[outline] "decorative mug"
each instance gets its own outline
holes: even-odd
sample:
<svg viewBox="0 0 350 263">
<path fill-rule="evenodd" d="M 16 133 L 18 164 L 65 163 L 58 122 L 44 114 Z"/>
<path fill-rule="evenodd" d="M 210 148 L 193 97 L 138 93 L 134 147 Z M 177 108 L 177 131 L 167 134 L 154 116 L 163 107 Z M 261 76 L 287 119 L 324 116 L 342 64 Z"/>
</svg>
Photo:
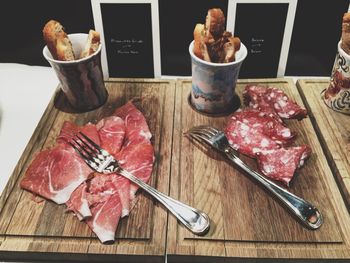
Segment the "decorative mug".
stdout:
<svg viewBox="0 0 350 263">
<path fill-rule="evenodd" d="M 238 96 L 235 93 L 235 88 L 241 66 L 247 55 L 247 49 L 242 42 L 240 48 L 235 54 L 236 58 L 235 62 L 225 63 L 214 63 L 205 61 L 197 57 L 193 52 L 193 46 L 194 42 L 193 40 L 189 46 L 189 51 L 192 63 L 192 87 L 190 99 L 190 102 L 195 109 L 201 112 L 212 114 L 220 114 L 229 113 L 237 109 L 240 105 Z"/>
<path fill-rule="evenodd" d="M 322 92 L 322 97 L 326 105 L 332 109 L 336 111 L 341 112 L 346 114 L 350 114 L 350 57 L 341 47 L 341 41 L 339 41 L 338 46 L 338 53 L 332 71 L 330 83 L 327 89 Z"/>
<path fill-rule="evenodd" d="M 44 47 L 43 54 L 46 59 L 55 71 L 61 85 L 61 88 L 70 105 L 76 110 L 83 112 L 92 110 L 97 108 L 105 103 L 108 97 L 108 94 L 104 84 L 103 75 L 101 64 L 101 50 L 102 45 L 100 44 L 98 50 L 93 54 L 87 57 L 70 61 L 62 61 L 53 59 L 53 58 L 47 46 Z M 80 54 L 84 47 L 88 37 L 88 34 L 77 33 L 68 35 L 68 36 L 72 43 L 74 54 Z"/>
</svg>

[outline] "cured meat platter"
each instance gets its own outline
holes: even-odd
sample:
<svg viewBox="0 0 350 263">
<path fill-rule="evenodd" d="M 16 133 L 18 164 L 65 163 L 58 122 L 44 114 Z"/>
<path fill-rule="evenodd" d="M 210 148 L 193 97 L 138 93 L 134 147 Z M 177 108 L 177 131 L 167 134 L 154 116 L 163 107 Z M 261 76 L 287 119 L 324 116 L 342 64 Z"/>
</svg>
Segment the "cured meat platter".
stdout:
<svg viewBox="0 0 350 263">
<path fill-rule="evenodd" d="M 310 114 L 310 118 L 313 122 L 316 131 L 321 141 L 329 163 L 339 183 L 348 206 L 350 206 L 350 159 L 349 155 L 350 151 L 350 116 L 333 110 L 328 107 L 321 98 L 321 92 L 329 87 L 329 80 L 316 79 L 304 79 L 298 81 L 297 85 L 300 93 Z"/>
<path fill-rule="evenodd" d="M 215 262 L 225 261 L 225 258 L 239 258 L 240 262 L 254 258 L 257 262 L 275 258 L 283 259 L 298 258 L 316 259 L 327 258 L 350 258 L 349 222 L 350 218 L 331 170 L 328 165 L 319 141 L 309 118 L 287 121 L 287 126 L 297 133 L 296 145 L 308 144 L 312 150 L 311 157 L 306 162 L 292 182 L 289 191 L 309 201 L 319 208 L 324 217 L 324 224 L 316 231 L 307 230 L 292 217 L 283 207 L 242 172 L 238 170 L 219 153 L 211 149 L 194 144 L 181 134 L 193 126 L 200 125 L 209 125 L 223 130 L 227 122 L 227 117 L 212 117 L 197 113 L 188 103 L 188 97 L 191 87 L 191 80 L 179 80 L 176 85 L 182 89 L 177 89 L 175 104 L 174 133 L 172 159 L 171 185 L 170 194 L 206 212 L 212 220 L 212 228 L 206 236 L 195 236 L 177 224 L 173 217 L 169 217 L 167 245 L 168 262 L 179 262 L 189 260 L 196 260 L 195 256 L 202 258 L 215 258 Z M 301 98 L 292 80 L 284 79 L 251 79 L 253 80 L 239 80 L 236 91 L 241 98 L 243 89 L 249 84 L 253 84 L 276 87 L 286 92 L 288 96 L 299 104 L 303 105 Z M 242 156 L 240 157 L 256 169 L 256 163 L 251 159 Z"/>
<path fill-rule="evenodd" d="M 109 94 L 108 102 L 100 108 L 86 113 L 77 113 L 68 106 L 59 90 L 52 99 L 13 173 L 0 199 L 0 257 L 4 259 L 23 260 L 85 260 L 129 262 L 164 262 L 166 254 L 169 262 L 193 261 L 197 259 L 215 262 L 229 258 L 263 260 L 275 258 L 326 259 L 350 258 L 350 217 L 335 179 L 323 151 L 324 147 L 320 142 L 310 120 L 313 114 L 300 121 L 294 120 L 287 121 L 287 126 L 298 134 L 296 145 L 308 144 L 312 150 L 311 155 L 290 185 L 290 191 L 309 201 L 318 207 L 324 217 L 325 222 L 321 228 L 315 231 L 307 230 L 276 201 L 220 154 L 191 141 L 182 134 L 195 125 L 208 124 L 221 129 L 225 127 L 228 116 L 214 117 L 196 112 L 187 102 L 191 87 L 191 80 L 170 81 L 166 80 L 122 79 L 111 79 L 105 83 Z M 143 192 L 139 192 L 136 204 L 129 216 L 121 219 L 116 232 L 116 242 L 111 245 L 103 245 L 84 223 L 80 222 L 70 213 L 66 213 L 66 208 L 32 195 L 20 188 L 19 183 L 29 165 L 38 152 L 53 146 L 64 122 L 69 121 L 79 125 L 98 122 L 101 118 L 111 115 L 115 109 L 136 97 L 143 98 L 137 106 L 143 112 L 153 136 L 152 141 L 156 158 L 150 183 L 159 190 L 208 214 L 211 220 L 210 232 L 203 236 L 196 236 L 179 224 L 175 218 Z M 236 90 L 240 97 L 246 84 L 256 84 L 276 87 L 281 89 L 300 105 L 304 105 L 292 80 L 280 79 L 239 80 Z M 241 156 L 251 167 L 256 168 L 255 160 Z"/>
<path fill-rule="evenodd" d="M 46 259 L 57 259 L 64 260 L 65 256 L 70 259 L 74 258 L 79 260 L 92 259 L 97 255 L 99 260 L 138 260 L 141 255 L 151 262 L 163 262 L 165 251 L 165 239 L 166 233 L 167 211 L 154 203 L 150 197 L 141 192 L 138 196 L 136 204 L 129 216 L 120 220 L 116 234 L 116 242 L 112 245 L 103 245 L 84 223 L 80 222 L 71 213 L 67 213 L 65 205 L 58 205 L 53 202 L 34 197 L 31 193 L 23 190 L 18 186 L 28 166 L 39 151 L 47 149 L 54 145 L 63 124 L 67 121 L 80 125 L 90 122 L 95 123 L 102 118 L 111 115 L 116 108 L 135 98 L 142 98 L 138 106 L 143 113 L 153 136 L 152 143 L 154 147 L 156 158 L 150 184 L 165 193 L 169 192 L 171 137 L 172 139 L 172 122 L 175 87 L 175 82 L 169 81 L 137 80 L 129 80 L 125 79 L 106 82 L 106 86 L 109 96 L 107 103 L 99 109 L 85 113 L 76 113 L 69 107 L 59 90 L 48 106 L 37 128 L 23 154 L 1 198 L 0 232 L 1 236 L 1 254 L 3 258 L 29 259 L 33 260 Z"/>
</svg>

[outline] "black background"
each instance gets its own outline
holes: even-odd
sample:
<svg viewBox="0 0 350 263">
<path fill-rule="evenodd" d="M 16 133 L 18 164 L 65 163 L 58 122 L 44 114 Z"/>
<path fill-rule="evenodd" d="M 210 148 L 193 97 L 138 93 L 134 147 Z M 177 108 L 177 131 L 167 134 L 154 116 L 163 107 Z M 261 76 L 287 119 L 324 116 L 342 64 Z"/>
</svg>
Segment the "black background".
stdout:
<svg viewBox="0 0 350 263">
<path fill-rule="evenodd" d="M 42 50 L 45 45 L 42 35 L 42 30 L 46 22 L 53 19 L 61 22 L 65 28 L 67 33 L 88 33 L 89 29 L 94 27 L 91 5 L 90 1 L 84 0 L 62 0 L 58 1 L 46 0 L 1 0 L 0 15 L 1 32 L 0 47 L 0 63 L 6 62 L 17 63 L 22 63 L 32 65 L 40 65 L 49 66 L 49 64 L 42 55 Z"/>
<path fill-rule="evenodd" d="M 153 54 L 152 34 L 151 5 L 149 4 L 101 4 L 101 10 L 104 32 L 108 65 L 109 77 L 154 77 Z M 136 54 L 131 54 L 132 50 L 138 53 Z M 132 18 L 132 23 L 129 23 L 130 18 Z M 121 43 L 117 42 L 113 40 L 122 41 Z M 134 39 L 137 43 L 132 43 Z M 140 45 L 138 41 L 143 41 Z M 131 42 L 122 42 L 126 40 Z M 118 51 L 122 52 L 124 53 L 118 53 Z"/>
<path fill-rule="evenodd" d="M 48 0 L 5 0 L 1 2 L 0 15 L 1 30 L 0 53 L 0 62 L 22 63 L 32 65 L 49 65 L 42 56 L 42 49 L 45 45 L 42 36 L 42 28 L 49 19 L 56 19 L 64 25 L 68 33 L 86 32 L 94 26 L 90 0 L 62 0 L 58 1 Z M 335 59 L 337 44 L 341 35 L 341 22 L 343 13 L 347 12 L 349 0 L 298 0 L 294 26 L 287 64 L 286 75 L 298 76 L 329 76 Z M 207 9 L 213 7 L 221 7 L 227 16 L 227 0 L 159 0 L 159 7 L 162 75 L 190 75 L 190 60 L 188 52 L 188 45 L 192 39 L 193 30 L 196 23 L 204 23 Z M 129 17 L 122 25 L 114 25 L 125 27 L 133 23 L 133 17 Z"/>
<path fill-rule="evenodd" d="M 290 45 L 289 53 L 285 75 L 294 76 L 330 76 L 337 50 L 337 44 L 341 36 L 341 27 L 343 14 L 348 10 L 349 4 L 349 0 L 299 0 L 297 7 L 292 37 Z"/>
<path fill-rule="evenodd" d="M 247 4 L 239 3 L 237 5 L 237 9 L 234 35 L 239 36 L 242 42 L 246 45 L 248 52 L 247 58 L 245 60 L 242 65 L 239 77 L 242 78 L 247 78 L 276 77 L 277 73 L 280 56 L 280 52 L 282 44 L 284 31 L 287 15 L 288 7 L 288 3 L 274 4 L 270 3 L 266 4 Z"/>
<path fill-rule="evenodd" d="M 218 7 L 222 9 L 227 18 L 227 9 L 228 1 L 208 0 L 159 0 L 160 33 L 161 45 L 161 55 L 162 75 L 178 75 L 186 76 L 191 75 L 191 62 L 188 50 L 189 45 L 193 38 L 193 32 L 196 24 L 199 23 L 204 24 L 208 9 Z"/>
</svg>

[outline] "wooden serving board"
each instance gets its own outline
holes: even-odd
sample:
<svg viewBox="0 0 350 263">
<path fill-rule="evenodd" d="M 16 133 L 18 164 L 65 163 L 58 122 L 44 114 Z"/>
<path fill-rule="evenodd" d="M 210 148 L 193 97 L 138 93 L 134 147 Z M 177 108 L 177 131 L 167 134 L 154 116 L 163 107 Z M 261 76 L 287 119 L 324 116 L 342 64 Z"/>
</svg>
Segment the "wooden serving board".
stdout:
<svg viewBox="0 0 350 263">
<path fill-rule="evenodd" d="M 320 210 L 324 217 L 324 224 L 319 230 L 313 231 L 305 228 L 291 216 L 287 210 L 281 207 L 280 203 L 263 190 L 247 176 L 238 170 L 219 153 L 194 143 L 182 134 L 195 125 L 211 125 L 223 129 L 228 117 L 212 117 L 195 112 L 188 102 L 191 85 L 191 80 L 179 80 L 176 84 L 176 91 L 173 146 L 172 152 L 171 195 L 200 209 L 207 213 L 211 219 L 211 228 L 208 234 L 204 236 L 195 236 L 178 224 L 173 216 L 169 216 L 167 243 L 168 262 L 193 261 L 193 256 L 198 256 L 203 260 L 216 262 L 227 257 L 245 259 L 264 259 L 289 258 L 310 259 L 333 258 L 350 258 L 350 218 L 345 206 L 331 170 L 328 164 L 309 117 L 300 121 L 291 120 L 286 125 L 298 134 L 295 145 L 307 144 L 311 146 L 313 152 L 310 158 L 293 181 L 290 191 L 314 204 Z M 245 85 L 253 83 L 274 86 L 284 90 L 290 98 L 296 100 L 298 104 L 304 105 L 292 80 L 280 79 L 262 79 L 260 80 L 239 80 L 236 91 L 240 97 Z M 255 160 L 241 157 L 255 168 Z"/>
<path fill-rule="evenodd" d="M 93 259 L 119 261 L 137 261 L 141 258 L 150 262 L 164 262 L 166 235 L 167 211 L 154 203 L 152 199 L 141 191 L 136 205 L 129 216 L 120 221 L 116 234 L 116 243 L 112 245 L 102 245 L 86 224 L 81 222 L 70 213 L 65 212 L 65 205 L 60 205 L 38 198 L 34 199 L 31 193 L 24 191 L 19 187 L 19 183 L 28 166 L 37 152 L 52 147 L 64 121 L 70 121 L 80 125 L 90 122 L 95 123 L 103 117 L 111 115 L 115 109 L 134 97 L 143 97 L 142 101 L 136 105 L 143 111 L 153 135 L 152 143 L 155 149 L 156 159 L 150 184 L 166 194 L 169 190 L 170 167 L 171 161 L 171 143 L 173 124 L 175 85 L 175 81 L 149 80 L 134 80 L 124 79 L 105 82 L 109 95 L 107 103 L 98 109 L 85 113 L 75 113 L 68 107 L 60 91 L 52 99 L 12 175 L 10 180 L 0 199 L 0 258 L 15 259 L 37 260 L 41 259 L 80 260 Z"/>
<path fill-rule="evenodd" d="M 310 113 L 310 117 L 320 138 L 323 147 L 330 165 L 339 183 L 341 189 L 346 200 L 348 207 L 350 207 L 350 116 L 333 110 L 326 105 L 321 97 L 321 92 L 329 87 L 329 80 L 299 80 L 297 83 L 298 88 L 306 104 L 307 109 Z"/>
</svg>

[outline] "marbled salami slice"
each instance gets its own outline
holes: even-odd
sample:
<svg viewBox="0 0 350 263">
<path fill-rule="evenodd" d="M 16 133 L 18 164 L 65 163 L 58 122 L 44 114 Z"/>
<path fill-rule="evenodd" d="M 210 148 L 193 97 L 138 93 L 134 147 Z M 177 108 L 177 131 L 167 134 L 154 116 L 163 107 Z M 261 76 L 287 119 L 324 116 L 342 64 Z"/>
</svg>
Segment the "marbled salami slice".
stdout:
<svg viewBox="0 0 350 263">
<path fill-rule="evenodd" d="M 290 99 L 283 91 L 273 87 L 271 87 L 267 89 L 267 92 L 265 96 L 267 101 L 269 101 L 272 106 L 273 104 L 273 107 L 276 113 L 283 119 L 301 119 L 307 116 L 307 110 L 301 107 L 295 102 Z"/>
<path fill-rule="evenodd" d="M 288 186 L 294 175 L 295 171 L 303 165 L 305 160 L 310 156 L 311 152 L 311 148 L 307 145 L 298 146 L 285 148 L 275 149 L 263 152 L 260 152 L 256 155 L 258 163 L 259 169 L 264 175 L 268 177 L 282 182 Z"/>
<path fill-rule="evenodd" d="M 274 118 L 265 113 L 253 110 L 236 111 L 231 117 L 225 129 L 225 132 L 231 146 L 243 154 L 253 157 L 258 153 L 280 148 L 283 145 L 289 145 L 295 140 L 295 134 L 290 129 L 286 127 Z"/>
<path fill-rule="evenodd" d="M 244 103 L 251 108 L 265 112 L 273 117 L 277 117 L 284 119 L 299 119 L 303 118 L 307 115 L 307 111 L 292 100 L 281 90 L 277 88 L 273 87 L 268 87 L 252 85 L 247 85 L 243 93 Z"/>
</svg>

